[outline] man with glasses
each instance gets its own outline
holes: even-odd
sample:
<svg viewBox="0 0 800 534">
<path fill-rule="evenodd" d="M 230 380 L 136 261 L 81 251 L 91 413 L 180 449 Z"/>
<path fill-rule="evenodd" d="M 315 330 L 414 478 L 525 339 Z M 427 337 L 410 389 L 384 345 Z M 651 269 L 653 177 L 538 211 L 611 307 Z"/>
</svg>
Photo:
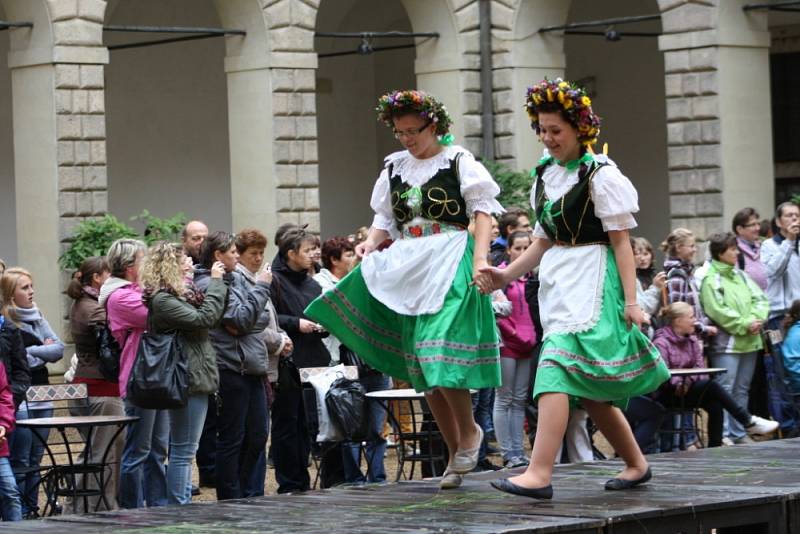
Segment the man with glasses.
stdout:
<svg viewBox="0 0 800 534">
<path fill-rule="evenodd" d="M 798 254 L 798 237 L 800 233 L 800 207 L 792 202 L 784 202 L 777 207 L 774 222 L 777 231 L 775 235 L 763 243 L 761 250 L 761 260 L 765 266 L 768 280 L 767 293 L 770 303 L 770 309 L 767 328 L 772 331 L 781 331 L 783 320 L 793 301 L 800 298 L 800 254 Z M 797 423 L 800 417 L 778 373 L 780 361 L 772 361 L 781 358 L 781 345 L 773 336 L 772 355 L 765 354 L 764 364 L 769 385 L 769 408 L 773 417 L 781 423 L 780 429 L 783 437 L 798 435 Z"/>
</svg>

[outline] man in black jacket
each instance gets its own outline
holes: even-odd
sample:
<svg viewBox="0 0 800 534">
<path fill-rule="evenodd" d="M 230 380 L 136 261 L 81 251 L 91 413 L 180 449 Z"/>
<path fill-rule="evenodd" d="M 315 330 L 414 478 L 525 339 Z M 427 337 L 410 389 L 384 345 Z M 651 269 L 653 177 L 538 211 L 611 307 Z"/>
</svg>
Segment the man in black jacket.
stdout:
<svg viewBox="0 0 800 534">
<path fill-rule="evenodd" d="M 12 322 L 0 315 L 0 360 L 4 365 L 12 390 L 15 409 L 25 400 L 26 391 L 31 384 L 31 375 L 27 359 L 27 355 L 24 343 L 19 330 Z"/>
<path fill-rule="evenodd" d="M 304 312 L 307 305 L 321 294 L 321 286 L 307 274 L 312 263 L 311 253 L 315 244 L 314 236 L 297 227 L 287 231 L 281 238 L 278 255 L 273 263 L 272 299 L 278 314 L 278 324 L 291 338 L 295 348 L 290 362 L 284 362 L 280 370 L 284 376 L 279 377 L 278 388 L 272 408 L 272 420 L 273 428 L 272 451 L 279 493 L 309 490 L 310 480 L 307 468 L 311 438 L 305 416 L 305 409 L 296 368 L 329 366 L 331 357 L 321 340 L 326 334 L 319 325 L 305 317 Z M 290 372 L 293 376 L 287 377 Z"/>
</svg>

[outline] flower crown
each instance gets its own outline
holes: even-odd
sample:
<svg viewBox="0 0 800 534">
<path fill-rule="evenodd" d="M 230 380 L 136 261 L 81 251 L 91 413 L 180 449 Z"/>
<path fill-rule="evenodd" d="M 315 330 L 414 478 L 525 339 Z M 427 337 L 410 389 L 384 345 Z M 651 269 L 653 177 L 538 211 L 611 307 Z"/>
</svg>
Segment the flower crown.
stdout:
<svg viewBox="0 0 800 534">
<path fill-rule="evenodd" d="M 585 145 L 591 145 L 596 142 L 600 132 L 600 118 L 592 111 L 591 100 L 584 89 L 571 82 L 567 82 L 560 78 L 551 81 L 546 78 L 540 83 L 528 88 L 525 107 L 531 121 L 531 125 L 539 134 L 539 122 L 538 115 L 541 106 L 548 103 L 555 103 L 560 105 L 572 124 L 578 129 L 578 141 Z"/>
<path fill-rule="evenodd" d="M 444 105 L 430 95 L 422 91 L 412 90 L 395 90 L 380 97 L 376 110 L 378 114 L 378 119 L 389 127 L 394 127 L 392 117 L 405 112 L 418 112 L 419 116 L 434 123 L 436 127 L 436 134 L 443 136 L 448 134 L 452 121 Z"/>
</svg>

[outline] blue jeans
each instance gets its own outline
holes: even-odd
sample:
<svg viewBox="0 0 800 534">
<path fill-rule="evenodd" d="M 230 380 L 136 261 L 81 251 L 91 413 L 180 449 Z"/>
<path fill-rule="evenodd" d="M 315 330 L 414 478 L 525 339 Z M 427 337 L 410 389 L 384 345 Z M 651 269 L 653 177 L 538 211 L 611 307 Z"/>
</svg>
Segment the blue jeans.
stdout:
<svg viewBox="0 0 800 534">
<path fill-rule="evenodd" d="M 386 442 L 382 435 L 386 417 L 386 407 L 383 403 L 367 400 L 366 415 L 370 422 L 369 427 L 370 434 L 369 439 L 366 443 L 365 454 L 368 466 L 368 477 L 365 477 L 360 468 L 360 444 L 355 442 L 343 442 L 342 447 L 342 454 L 345 482 L 352 483 L 375 482 L 379 483 L 386 481 L 386 475 L 384 463 L 384 457 L 386 449 Z M 391 380 L 388 376 L 376 373 L 361 377 L 360 382 L 367 392 L 386 390 L 391 388 Z"/>
<path fill-rule="evenodd" d="M 731 395 L 738 405 L 744 407 L 748 407 L 750 385 L 755 369 L 757 352 L 737 354 L 724 354 L 711 356 L 711 364 L 715 367 L 724 367 L 728 372 L 721 375 L 716 380 Z M 744 426 L 726 411 L 725 415 L 723 436 L 727 436 L 734 440 L 746 436 Z"/>
<path fill-rule="evenodd" d="M 657 433 L 663 421 L 666 410 L 663 405 L 651 398 L 646 396 L 638 396 L 630 399 L 624 414 L 632 429 L 636 441 L 640 449 L 643 454 L 657 453 L 659 448 L 657 441 Z"/>
<path fill-rule="evenodd" d="M 144 506 L 165 506 L 167 502 L 166 472 L 165 465 L 169 436 L 169 419 L 167 410 L 149 410 L 139 408 L 125 401 L 125 415 L 141 417 L 137 422 L 129 426 L 125 439 L 120 471 L 120 488 L 119 503 L 121 508 L 140 508 Z"/>
<path fill-rule="evenodd" d="M 484 388 L 478 390 L 472 397 L 472 404 L 473 412 L 476 423 L 480 426 L 484 433 L 484 439 L 480 447 L 479 454 L 479 461 L 486 459 L 487 453 L 488 436 L 494 429 L 493 420 L 492 420 L 495 395 L 495 388 Z"/>
<path fill-rule="evenodd" d="M 503 452 L 503 460 L 507 461 L 513 458 L 524 458 L 523 442 L 525 411 L 528 400 L 528 392 L 533 372 L 532 358 L 523 358 L 519 359 L 501 356 L 500 361 L 502 377 L 502 385 L 495 390 L 495 399 L 493 413 L 496 435 Z"/>
<path fill-rule="evenodd" d="M 244 375 L 232 371 L 222 370 L 220 374 L 219 396 L 220 404 L 217 421 L 216 464 L 215 468 L 217 499 L 222 500 L 256 496 L 264 493 L 264 477 L 259 482 L 253 474 L 254 471 L 261 471 L 260 460 L 265 450 L 269 428 L 269 418 L 263 377 Z"/>
<path fill-rule="evenodd" d="M 0 457 L 0 518 L 4 521 L 20 521 L 22 518 L 20 495 L 14 475 L 8 458 L 4 457 Z"/>
<path fill-rule="evenodd" d="M 183 408 L 168 410 L 169 426 L 169 461 L 167 473 L 167 491 L 169 504 L 189 504 L 191 500 L 191 486 L 192 464 L 198 445 L 202 431 L 208 406 L 208 395 L 203 394 L 189 396 L 187 403 Z"/>
<path fill-rule="evenodd" d="M 20 496 L 22 503 L 22 515 L 38 511 L 38 499 L 40 476 L 39 468 L 45 449 L 42 439 L 46 442 L 49 436 L 50 428 L 33 430 L 18 427 L 9 436 L 10 455 L 9 460 L 12 469 L 15 473 Z M 16 421 L 28 419 L 51 417 L 53 413 L 53 408 L 40 409 L 19 410 L 16 415 Z M 40 438 L 35 437 L 34 431 Z M 20 472 L 29 470 L 29 472 Z"/>
</svg>

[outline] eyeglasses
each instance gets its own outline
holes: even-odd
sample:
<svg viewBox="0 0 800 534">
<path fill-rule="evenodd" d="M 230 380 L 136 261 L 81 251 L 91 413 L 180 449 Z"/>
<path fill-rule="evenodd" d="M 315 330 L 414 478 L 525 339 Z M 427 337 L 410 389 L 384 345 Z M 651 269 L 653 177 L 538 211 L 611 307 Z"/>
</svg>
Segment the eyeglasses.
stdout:
<svg viewBox="0 0 800 534">
<path fill-rule="evenodd" d="M 409 138 L 413 138 L 417 136 L 430 126 L 432 122 L 428 122 L 423 126 L 417 129 L 413 129 L 404 131 L 393 130 L 393 134 L 396 139 L 400 139 L 404 137 Z"/>
</svg>

